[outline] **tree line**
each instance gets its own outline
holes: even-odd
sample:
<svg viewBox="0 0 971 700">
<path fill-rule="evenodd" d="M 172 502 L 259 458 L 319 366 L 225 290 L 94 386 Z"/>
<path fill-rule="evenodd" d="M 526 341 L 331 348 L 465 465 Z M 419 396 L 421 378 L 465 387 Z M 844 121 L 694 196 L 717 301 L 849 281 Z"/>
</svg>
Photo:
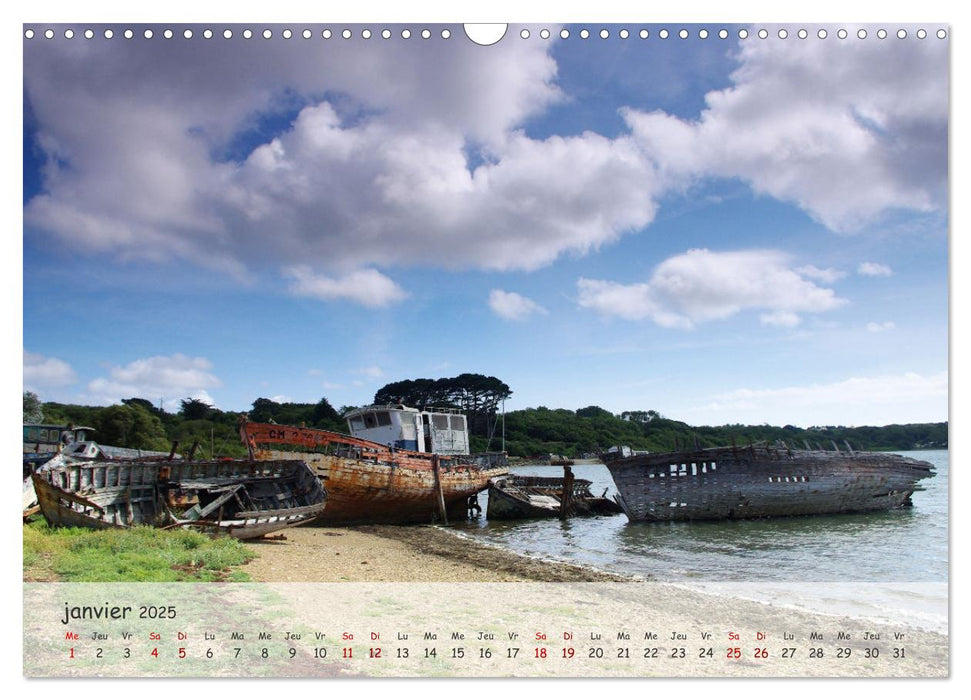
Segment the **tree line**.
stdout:
<svg viewBox="0 0 971 700">
<path fill-rule="evenodd" d="M 874 451 L 948 448 L 948 423 L 935 423 L 856 427 L 818 426 L 809 427 L 757 425 L 692 426 L 666 417 L 653 410 L 626 411 L 617 415 L 595 405 L 576 410 L 541 407 L 511 411 L 502 418 L 498 412 L 502 399 L 512 394 L 507 385 L 478 379 L 481 375 L 459 375 L 450 390 L 432 387 L 427 379 L 390 383 L 376 393 L 374 403 L 400 403 L 415 407 L 453 407 L 468 412 L 473 452 L 501 449 L 501 435 L 505 435 L 505 449 L 511 456 L 529 458 L 555 453 L 573 457 L 592 455 L 616 445 L 627 445 L 634 449 L 658 452 L 687 447 L 709 447 L 783 440 L 793 447 L 844 448 L 847 441 L 854 449 Z M 183 399 L 179 411 L 170 413 L 142 398 L 129 398 L 114 406 L 97 407 L 39 401 L 35 394 L 24 393 L 24 421 L 91 426 L 97 430 L 93 438 L 103 444 L 154 450 L 168 450 L 176 440 L 183 452 L 199 442 L 198 456 L 244 457 L 245 450 L 238 436 L 238 422 L 243 412 L 223 411 L 197 399 Z M 314 403 L 279 402 L 258 397 L 247 414 L 251 420 L 348 432 L 342 415 L 353 407 L 334 408 L 325 397 Z"/>
</svg>

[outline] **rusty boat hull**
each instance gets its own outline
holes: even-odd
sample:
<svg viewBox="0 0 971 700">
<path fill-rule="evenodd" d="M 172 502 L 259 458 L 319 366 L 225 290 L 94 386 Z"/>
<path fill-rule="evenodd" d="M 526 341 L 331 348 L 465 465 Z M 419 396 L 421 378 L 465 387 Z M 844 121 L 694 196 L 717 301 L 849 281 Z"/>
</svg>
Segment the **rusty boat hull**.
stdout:
<svg viewBox="0 0 971 700">
<path fill-rule="evenodd" d="M 185 528 L 213 535 L 222 534 L 241 539 L 252 539 L 313 520 L 325 509 L 327 493 L 307 466 L 299 461 L 220 460 L 195 462 L 148 460 L 144 461 L 72 462 L 37 471 L 31 476 L 41 512 L 50 525 L 99 529 L 134 527 L 138 525 Z"/>
<path fill-rule="evenodd" d="M 797 450 L 764 446 L 748 446 L 653 454 L 604 459 L 618 490 L 618 502 L 631 521 L 673 521 L 738 519 L 867 512 L 909 507 L 913 491 L 922 490 L 919 481 L 934 475 L 933 464 L 894 454 L 850 451 Z"/>
<path fill-rule="evenodd" d="M 299 459 L 305 462 L 319 478 L 328 492 L 327 509 L 313 522 L 318 525 L 427 523 L 441 519 L 439 493 L 449 520 L 466 518 L 468 497 L 487 489 L 489 479 L 509 472 L 505 465 L 493 465 L 468 455 L 444 456 L 393 448 L 343 434 L 317 429 L 246 422 L 240 426 L 241 436 L 255 459 Z"/>
</svg>

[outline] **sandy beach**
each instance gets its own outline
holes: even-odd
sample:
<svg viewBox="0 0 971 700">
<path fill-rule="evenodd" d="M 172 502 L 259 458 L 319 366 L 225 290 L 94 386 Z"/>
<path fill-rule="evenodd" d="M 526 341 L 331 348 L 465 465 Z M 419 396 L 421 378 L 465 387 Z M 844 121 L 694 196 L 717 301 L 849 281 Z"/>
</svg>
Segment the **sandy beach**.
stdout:
<svg viewBox="0 0 971 700">
<path fill-rule="evenodd" d="M 554 582 L 594 582 L 631 580 L 625 577 L 582 567 L 530 558 L 483 544 L 439 528 L 427 526 L 359 526 L 355 527 L 304 527 L 287 530 L 284 539 L 257 540 L 247 544 L 259 557 L 241 568 L 255 581 L 264 582 Z"/>
<path fill-rule="evenodd" d="M 947 676 L 947 636 L 930 631 L 820 613 L 703 592 L 678 585 L 651 582 L 557 562 L 535 559 L 480 543 L 447 529 L 429 526 L 362 526 L 342 528 L 305 527 L 288 530 L 284 539 L 247 543 L 260 556 L 242 568 L 256 581 L 268 583 L 293 609 L 326 617 L 336 607 L 362 627 L 376 624 L 374 601 L 382 601 L 397 625 L 420 620 L 423 629 L 474 629 L 488 622 L 511 628 L 605 630 L 613 635 L 633 623 L 638 632 L 637 649 L 654 643 L 663 648 L 658 658 L 632 675 L 898 676 Z M 772 659 L 687 664 L 670 651 L 680 643 L 695 654 L 709 644 L 723 656 L 732 643 L 742 644 L 750 657 L 754 644 L 772 645 Z M 620 661 L 600 662 L 586 658 L 556 672 L 567 675 L 630 675 L 633 667 Z M 459 675 L 493 675 L 496 666 L 477 662 L 459 666 Z M 903 634 L 907 647 L 907 659 L 892 659 L 893 634 Z M 823 634 L 815 645 L 825 649 L 825 662 L 809 657 L 810 633 Z M 798 658 L 780 657 L 783 646 L 800 647 Z M 332 588 L 326 584 L 358 581 L 364 588 Z M 883 660 L 867 658 L 875 643 L 882 645 Z M 541 664 L 528 672 L 543 676 L 553 672 Z M 640 639 L 648 630 L 658 632 L 657 643 Z M 403 668 L 391 666 L 379 673 L 399 674 Z M 312 581 L 323 586 L 284 586 Z M 881 642 L 870 641 L 875 633 L 882 633 Z M 441 588 L 449 582 L 467 585 Z M 847 658 L 829 658 L 845 651 Z M 742 642 L 732 642 L 732 630 Z M 837 633 L 847 636 L 837 643 Z"/>
</svg>

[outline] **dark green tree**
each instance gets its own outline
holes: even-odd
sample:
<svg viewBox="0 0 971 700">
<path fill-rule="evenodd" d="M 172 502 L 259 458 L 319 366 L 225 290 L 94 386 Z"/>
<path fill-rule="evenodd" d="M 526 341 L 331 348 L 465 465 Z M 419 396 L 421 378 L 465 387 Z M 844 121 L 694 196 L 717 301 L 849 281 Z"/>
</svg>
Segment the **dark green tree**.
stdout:
<svg viewBox="0 0 971 700">
<path fill-rule="evenodd" d="M 170 445 L 160 419 L 138 405 L 114 405 L 101 409 L 94 420 L 98 442 L 108 445 L 149 450 L 167 450 Z"/>
<path fill-rule="evenodd" d="M 209 417 L 212 410 L 212 406 L 206 402 L 195 398 L 186 398 L 181 401 L 181 409 L 179 413 L 187 420 L 203 420 Z"/>
<path fill-rule="evenodd" d="M 132 397 L 127 399 L 122 399 L 122 404 L 132 406 L 138 406 L 155 415 L 161 416 L 165 413 L 163 409 L 155 406 L 152 402 L 143 398 Z"/>
</svg>

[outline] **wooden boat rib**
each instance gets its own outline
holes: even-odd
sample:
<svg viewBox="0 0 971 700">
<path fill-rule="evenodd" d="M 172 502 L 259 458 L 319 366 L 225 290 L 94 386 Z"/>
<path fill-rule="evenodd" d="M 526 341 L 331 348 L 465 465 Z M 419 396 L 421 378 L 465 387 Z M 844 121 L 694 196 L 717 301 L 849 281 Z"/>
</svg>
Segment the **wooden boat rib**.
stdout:
<svg viewBox="0 0 971 700">
<path fill-rule="evenodd" d="M 146 461 L 76 462 L 62 464 L 38 471 L 32 477 L 40 508 L 46 520 L 52 525 L 97 528 L 129 527 L 141 524 L 163 527 L 181 527 L 213 534 L 225 534 L 241 539 L 255 538 L 315 519 L 325 507 L 327 493 L 311 470 L 299 460 L 260 461 L 252 460 L 224 460 L 192 462 L 150 460 Z"/>
<path fill-rule="evenodd" d="M 930 463 L 894 454 L 851 451 L 795 450 L 788 447 L 752 445 L 745 447 L 727 447 L 626 457 L 603 455 L 619 493 L 618 501 L 631 521 L 665 521 L 731 519 L 861 512 L 898 508 L 910 505 L 912 492 L 923 489 L 918 482 L 935 474 Z"/>
<path fill-rule="evenodd" d="M 241 437 L 255 459 L 299 459 L 304 461 L 323 482 L 328 492 L 328 507 L 315 522 L 322 524 L 430 522 L 441 517 L 442 507 L 449 519 L 466 517 L 468 498 L 486 488 L 490 479 L 508 472 L 507 466 L 482 466 L 472 455 L 440 455 L 395 448 L 367 440 L 325 430 L 249 422 L 240 424 Z"/>
<path fill-rule="evenodd" d="M 598 515 L 620 513 L 621 507 L 609 499 L 595 497 L 590 490 L 593 482 L 583 479 L 574 479 L 570 491 L 566 513 L 562 512 L 565 479 L 561 477 L 548 477 L 510 475 L 490 479 L 489 484 L 487 514 L 488 520 L 541 518 Z"/>
</svg>

